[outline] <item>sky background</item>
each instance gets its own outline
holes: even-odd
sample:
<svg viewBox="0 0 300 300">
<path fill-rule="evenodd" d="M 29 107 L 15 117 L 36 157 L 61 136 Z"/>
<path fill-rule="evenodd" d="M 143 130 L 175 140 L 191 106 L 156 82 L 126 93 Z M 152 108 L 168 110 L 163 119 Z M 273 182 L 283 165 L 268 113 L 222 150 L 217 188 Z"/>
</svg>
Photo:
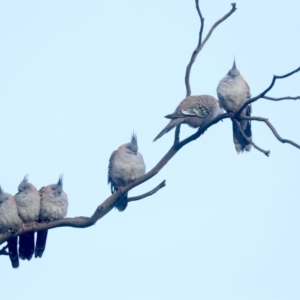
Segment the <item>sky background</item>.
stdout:
<svg viewBox="0 0 300 300">
<path fill-rule="evenodd" d="M 8 257 L 0 256 L 1 280 L 1 299 L 31 299 L 39 296 L 45 300 L 90 298 L 134 300 L 199 300 L 263 300 L 300 299 L 300 228 L 299 173 L 300 151 L 292 146 L 279 143 L 264 124 L 253 122 L 253 140 L 261 147 L 272 152 L 269 158 L 254 149 L 249 153 L 237 155 L 232 140 L 231 122 L 227 119 L 210 128 L 201 138 L 183 148 L 158 175 L 130 192 L 131 196 L 147 192 L 166 178 L 167 186 L 153 196 L 129 205 L 123 214 L 114 209 L 94 226 L 86 229 L 61 228 L 50 231 L 46 250 L 42 259 L 21 262 L 19 269 L 12 269 Z M 133 129 L 137 132 L 139 147 L 149 171 L 172 146 L 174 131 L 153 143 L 153 139 L 168 122 L 163 116 L 173 112 L 185 95 L 184 75 L 186 66 L 197 43 L 199 26 L 194 0 L 94 1 L 19 1 L 2 1 L 0 5 L 0 40 L 1 162 L 0 183 L 4 190 L 14 194 L 25 173 L 37 188 L 57 182 L 60 173 L 64 172 L 64 188 L 69 198 L 68 217 L 91 216 L 97 206 L 111 194 L 107 181 L 108 160 L 113 150 L 129 141 Z M 191 74 L 192 95 L 207 94 L 216 96 L 216 87 L 231 67 L 235 54 L 237 66 L 250 86 L 252 95 L 257 95 L 270 84 L 273 74 L 282 75 L 299 67 L 299 3 L 295 1 L 237 1 L 237 11 L 217 28 L 194 64 Z M 300 143 L 299 126 L 300 101 L 275 102 L 261 100 L 253 104 L 253 115 L 267 117 L 282 136 Z M 199 1 L 205 20 L 205 34 L 213 23 L 231 9 L 230 1 Z M 300 73 L 277 83 L 269 96 L 277 97 L 300 95 Z M 182 138 L 196 131 L 182 125 Z"/>
</svg>

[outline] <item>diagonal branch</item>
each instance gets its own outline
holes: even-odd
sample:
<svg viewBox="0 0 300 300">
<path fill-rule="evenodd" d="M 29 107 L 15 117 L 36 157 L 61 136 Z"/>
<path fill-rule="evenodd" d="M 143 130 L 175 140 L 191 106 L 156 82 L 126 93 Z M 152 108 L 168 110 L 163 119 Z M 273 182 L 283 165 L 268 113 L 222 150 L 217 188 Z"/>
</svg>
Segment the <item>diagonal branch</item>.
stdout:
<svg viewBox="0 0 300 300">
<path fill-rule="evenodd" d="M 0 245 L 9 239 L 29 232 L 37 231 L 62 227 L 85 228 L 89 227 L 93 225 L 113 209 L 119 200 L 120 197 L 125 193 L 155 176 L 172 158 L 182 147 L 198 138 L 211 126 L 228 117 L 227 113 L 218 116 L 209 123 L 198 129 L 196 133 L 182 141 L 174 144 L 158 163 L 149 172 L 123 187 L 122 191 L 120 190 L 110 196 L 99 205 L 91 217 L 83 217 L 85 216 L 71 218 L 67 218 L 38 224 L 38 226 L 31 224 L 26 224 L 27 227 L 21 226 L 16 230 L 2 234 L 0 234 Z M 138 199 L 134 200 L 135 196 L 132 201 L 140 200 Z M 163 181 L 159 186 L 164 184 Z"/>
<path fill-rule="evenodd" d="M 270 153 L 270 151 L 269 150 L 265 150 L 256 145 L 251 138 L 247 137 L 242 128 L 240 122 L 239 122 L 234 118 L 232 118 L 232 122 L 234 122 L 239 129 L 240 132 L 247 141 L 256 149 L 264 154 L 268 157 L 269 157 Z"/>
<path fill-rule="evenodd" d="M 184 140 L 175 145 L 174 146 L 179 149 L 180 149 L 187 144 L 197 139 L 210 127 L 215 124 L 224 119 L 229 118 L 228 114 L 226 113 L 219 115 L 210 122 L 204 126 L 198 129 L 198 131 Z"/>
<path fill-rule="evenodd" d="M 193 52 L 190 61 L 187 66 L 186 71 L 185 79 L 186 91 L 186 96 L 190 96 L 191 94 L 190 79 L 190 74 L 192 66 L 195 61 L 197 56 L 200 52 L 210 37 L 214 30 L 217 26 L 228 18 L 231 14 L 235 12 L 236 8 L 236 4 L 234 3 L 231 4 L 232 6 L 231 10 L 214 24 L 209 31 L 202 43 L 202 37 L 204 26 L 204 19 L 201 13 L 199 6 L 199 0 L 195 0 L 196 4 L 196 8 L 199 16 L 201 25 L 200 26 L 198 44 L 196 48 Z"/>
<path fill-rule="evenodd" d="M 278 133 L 275 128 L 267 118 L 258 117 L 250 116 L 252 117 L 245 116 L 241 116 L 242 119 L 251 120 L 259 121 L 262 122 L 266 123 L 266 124 L 270 129 L 273 133 L 276 138 L 282 143 L 286 143 L 290 144 L 299 149 L 300 149 L 300 145 L 290 140 L 282 138 Z"/>
<path fill-rule="evenodd" d="M 128 198 L 127 201 L 127 202 L 136 201 L 143 199 L 149 196 L 151 196 L 157 192 L 157 191 L 166 186 L 166 182 L 165 180 L 163 181 L 156 187 L 150 191 L 141 195 L 133 197 Z"/>
<path fill-rule="evenodd" d="M 174 144 L 177 144 L 179 141 L 180 136 L 180 132 L 181 124 L 180 124 L 176 126 L 174 140 Z"/>
<path fill-rule="evenodd" d="M 244 103 L 244 105 L 234 114 L 238 116 L 248 105 L 256 101 L 261 98 L 264 98 L 267 92 L 269 92 L 273 87 L 277 79 L 283 79 L 288 77 L 300 71 L 300 67 L 284 75 L 279 76 L 277 75 L 273 75 L 273 78 L 271 83 L 268 88 L 266 88 L 263 92 L 258 95 L 254 97 L 253 97 Z M 272 100 L 271 98 L 270 100 Z"/>
</svg>

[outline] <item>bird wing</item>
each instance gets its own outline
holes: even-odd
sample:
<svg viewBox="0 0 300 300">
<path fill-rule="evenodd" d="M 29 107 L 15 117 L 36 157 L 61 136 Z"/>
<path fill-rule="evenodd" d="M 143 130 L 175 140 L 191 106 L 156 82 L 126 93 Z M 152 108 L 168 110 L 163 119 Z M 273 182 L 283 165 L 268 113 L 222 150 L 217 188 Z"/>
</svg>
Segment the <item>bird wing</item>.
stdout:
<svg viewBox="0 0 300 300">
<path fill-rule="evenodd" d="M 111 186 L 111 193 L 114 193 L 116 191 L 116 187 L 111 175 L 114 162 L 115 157 L 117 154 L 117 150 L 115 150 L 111 155 L 109 160 L 108 173 L 108 184 L 112 185 Z"/>
</svg>

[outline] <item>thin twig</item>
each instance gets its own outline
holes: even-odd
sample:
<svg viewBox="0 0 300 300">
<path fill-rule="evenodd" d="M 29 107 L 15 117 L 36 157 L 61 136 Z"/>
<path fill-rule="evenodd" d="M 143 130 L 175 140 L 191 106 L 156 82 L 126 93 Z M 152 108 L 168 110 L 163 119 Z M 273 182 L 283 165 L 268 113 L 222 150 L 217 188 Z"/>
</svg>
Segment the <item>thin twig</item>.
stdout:
<svg viewBox="0 0 300 300">
<path fill-rule="evenodd" d="M 175 131 L 174 144 L 175 144 L 179 143 L 180 135 L 180 130 L 181 124 L 179 124 L 178 126 L 177 124 Z"/>
<path fill-rule="evenodd" d="M 253 97 L 244 103 L 243 106 L 234 114 L 238 116 L 248 105 L 256 101 L 261 98 L 265 97 L 266 93 L 270 91 L 273 87 L 277 79 L 283 79 L 288 77 L 300 71 L 300 67 L 284 75 L 279 76 L 277 75 L 273 75 L 273 78 L 271 83 L 268 88 L 258 95 L 254 97 Z"/>
<path fill-rule="evenodd" d="M 190 79 L 190 73 L 192 66 L 195 61 L 197 56 L 200 52 L 210 37 L 212 33 L 217 26 L 228 18 L 236 9 L 236 4 L 234 3 L 231 4 L 232 6 L 231 10 L 214 24 L 209 31 L 202 43 L 202 36 L 204 25 L 204 19 L 201 13 L 199 6 L 199 0 L 195 0 L 196 4 L 197 11 L 199 16 L 201 25 L 200 26 L 198 44 L 191 57 L 189 64 L 187 65 L 185 78 L 186 92 L 186 96 L 190 96 L 191 94 Z"/>
<path fill-rule="evenodd" d="M 166 182 L 165 180 L 163 181 L 156 187 L 150 191 L 141 195 L 133 197 L 128 198 L 127 201 L 127 202 L 136 201 L 143 199 L 149 196 L 151 196 L 157 192 L 157 191 L 166 186 Z"/>
<path fill-rule="evenodd" d="M 202 135 L 203 135 L 206 130 L 213 125 L 224 119 L 229 118 L 228 114 L 226 113 L 219 115 L 210 122 L 204 126 L 200 127 L 197 132 L 185 139 L 178 143 L 179 144 L 174 145 L 178 150 L 182 148 L 184 146 L 192 141 L 197 139 Z"/>
<path fill-rule="evenodd" d="M 10 253 L 5 250 L 8 249 L 8 244 L 1 249 L 0 250 L 0 255 L 7 255 L 8 257 L 9 254 Z"/>
<path fill-rule="evenodd" d="M 292 97 L 289 96 L 285 97 L 276 98 L 265 96 L 261 97 L 264 99 L 275 101 L 288 100 L 299 100 L 300 98 L 300 96 Z"/>
<path fill-rule="evenodd" d="M 238 127 L 240 132 L 247 141 L 256 149 L 264 154 L 268 157 L 269 157 L 270 153 L 270 152 L 268 149 L 267 151 L 261 148 L 254 143 L 252 139 L 246 136 L 241 126 L 240 122 L 239 122 L 234 118 L 232 118 L 232 122 Z"/>
<path fill-rule="evenodd" d="M 278 133 L 275 128 L 267 118 L 258 117 L 250 116 L 252 117 L 244 116 L 243 115 L 242 119 L 251 120 L 259 121 L 261 122 L 265 122 L 270 129 L 278 140 L 283 143 L 287 143 L 292 145 L 297 148 L 300 149 L 300 145 L 290 140 L 282 138 Z"/>
</svg>

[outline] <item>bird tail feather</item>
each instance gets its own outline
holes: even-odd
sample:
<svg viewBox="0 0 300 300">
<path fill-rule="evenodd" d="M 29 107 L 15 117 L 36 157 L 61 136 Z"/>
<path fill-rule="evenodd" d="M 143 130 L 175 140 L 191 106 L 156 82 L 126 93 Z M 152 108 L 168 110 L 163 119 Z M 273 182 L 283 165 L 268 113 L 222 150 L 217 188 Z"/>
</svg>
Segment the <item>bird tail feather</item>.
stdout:
<svg viewBox="0 0 300 300">
<path fill-rule="evenodd" d="M 30 260 L 32 257 L 34 253 L 34 232 L 30 232 L 22 235 L 19 237 L 19 255 L 20 259 L 25 260 L 25 259 Z"/>
<path fill-rule="evenodd" d="M 239 153 L 244 151 L 250 151 L 252 146 L 245 138 L 240 131 L 238 126 L 233 122 L 233 139 L 235 146 L 237 152 Z M 245 135 L 250 139 L 252 139 L 251 122 L 250 120 L 241 120 L 240 122 L 239 120 L 242 129 Z M 251 108 L 249 105 L 244 111 L 246 116 L 251 116 Z"/>
<path fill-rule="evenodd" d="M 45 249 L 46 245 L 48 230 L 41 230 L 43 231 L 38 231 L 37 236 L 36 246 L 35 251 L 35 258 L 39 257 L 41 258 Z"/>
<path fill-rule="evenodd" d="M 128 193 L 127 193 L 122 196 L 120 198 L 116 205 L 116 208 L 119 209 L 117 210 L 121 212 L 125 210 L 128 204 L 127 197 L 128 199 Z"/>
<path fill-rule="evenodd" d="M 13 268 L 18 268 L 19 266 L 19 259 L 17 246 L 18 242 L 18 237 L 15 237 L 7 241 L 8 245 L 9 255 L 11 262 Z"/>
<path fill-rule="evenodd" d="M 183 119 L 181 118 L 175 118 L 177 119 L 172 119 L 164 129 L 157 135 L 153 141 L 153 142 L 155 141 L 171 130 L 178 125 L 182 123 Z M 168 117 L 167 115 L 166 117 Z"/>
</svg>

